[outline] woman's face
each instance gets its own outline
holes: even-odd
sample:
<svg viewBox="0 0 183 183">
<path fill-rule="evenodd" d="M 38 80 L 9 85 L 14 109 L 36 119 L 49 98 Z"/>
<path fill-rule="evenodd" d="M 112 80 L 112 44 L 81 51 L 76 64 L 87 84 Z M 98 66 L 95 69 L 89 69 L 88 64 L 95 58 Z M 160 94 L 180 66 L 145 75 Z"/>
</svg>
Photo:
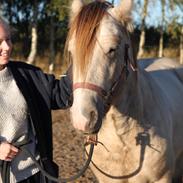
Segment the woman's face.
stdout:
<svg viewBox="0 0 183 183">
<path fill-rule="evenodd" d="M 0 24 L 0 70 L 2 70 L 9 61 L 9 60 L 11 53 L 12 49 L 12 45 L 10 31 L 6 25 L 2 24 Z"/>
</svg>

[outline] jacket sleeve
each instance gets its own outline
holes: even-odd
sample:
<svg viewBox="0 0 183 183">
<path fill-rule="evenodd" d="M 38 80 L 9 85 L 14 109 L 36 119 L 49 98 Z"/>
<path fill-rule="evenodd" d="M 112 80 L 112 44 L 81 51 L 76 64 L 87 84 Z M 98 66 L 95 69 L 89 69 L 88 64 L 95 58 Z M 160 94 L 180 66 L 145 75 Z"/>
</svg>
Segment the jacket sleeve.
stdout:
<svg viewBox="0 0 183 183">
<path fill-rule="evenodd" d="M 71 106 L 73 101 L 72 96 L 72 86 L 71 81 L 68 75 L 67 75 L 63 77 L 62 76 L 60 80 L 56 79 L 53 82 L 52 86 L 51 103 L 51 108 L 54 109 L 63 109 L 67 108 Z"/>
<path fill-rule="evenodd" d="M 21 89 L 25 91 L 22 93 L 27 93 L 27 95 L 32 95 L 28 97 L 31 101 L 30 97 L 34 98 L 38 105 L 39 104 L 41 103 L 48 106 L 46 107 L 49 109 L 64 109 L 70 107 L 72 104 L 72 80 L 71 71 L 71 66 L 68 70 L 65 77 L 61 77 L 60 79 L 56 79 L 54 75 L 45 73 L 39 68 L 29 64 L 27 64 L 23 62 L 17 62 L 19 61 L 14 62 L 10 61 L 8 65 L 10 67 L 16 81 Z"/>
<path fill-rule="evenodd" d="M 35 82 L 37 86 L 37 88 L 44 97 L 44 100 L 48 102 L 46 102 L 50 107 L 52 109 L 65 109 L 71 106 L 72 104 L 72 83 L 70 78 L 66 72 L 66 76 L 59 78 L 61 79 L 56 79 L 54 75 L 50 74 L 46 74 L 41 71 L 43 70 L 39 70 L 36 75 L 39 81 L 40 82 Z M 34 81 L 37 79 L 33 78 Z M 43 87 L 39 86 L 42 85 Z"/>
</svg>

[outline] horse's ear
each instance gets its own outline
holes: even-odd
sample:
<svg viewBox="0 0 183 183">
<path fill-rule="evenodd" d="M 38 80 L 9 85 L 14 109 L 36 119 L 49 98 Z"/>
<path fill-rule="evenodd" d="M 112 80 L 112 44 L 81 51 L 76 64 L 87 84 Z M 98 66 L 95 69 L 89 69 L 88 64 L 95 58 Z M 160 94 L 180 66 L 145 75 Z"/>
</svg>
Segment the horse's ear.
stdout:
<svg viewBox="0 0 183 183">
<path fill-rule="evenodd" d="M 112 13 L 117 19 L 126 21 L 127 20 L 131 17 L 131 14 L 133 6 L 133 0 L 121 0 L 121 3 L 117 6 L 112 9 Z"/>
<path fill-rule="evenodd" d="M 74 16 L 78 16 L 77 15 L 80 11 L 84 4 L 83 0 L 73 0 L 71 6 L 70 17 L 71 21 L 76 17 Z"/>
</svg>

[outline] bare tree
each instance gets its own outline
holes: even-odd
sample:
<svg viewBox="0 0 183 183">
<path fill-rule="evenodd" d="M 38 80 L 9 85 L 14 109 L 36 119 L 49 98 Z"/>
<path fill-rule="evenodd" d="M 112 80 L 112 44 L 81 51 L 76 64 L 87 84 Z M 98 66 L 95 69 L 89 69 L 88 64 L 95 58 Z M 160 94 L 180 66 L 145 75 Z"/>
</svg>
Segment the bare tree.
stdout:
<svg viewBox="0 0 183 183">
<path fill-rule="evenodd" d="M 181 33 L 180 46 L 180 63 L 183 64 L 183 24 L 181 28 Z"/>
<path fill-rule="evenodd" d="M 183 24 L 181 24 L 180 39 L 180 63 L 183 64 Z M 175 2 L 174 3 L 179 7 L 182 12 L 183 12 L 183 1 L 181 0 L 174 0 Z M 182 19 L 183 21 L 183 16 Z"/>
<path fill-rule="evenodd" d="M 52 73 L 54 69 L 55 65 L 55 50 L 54 46 L 55 38 L 55 29 L 54 18 L 52 15 L 50 18 L 50 48 L 49 63 L 49 73 Z"/>
<path fill-rule="evenodd" d="M 35 62 L 35 58 L 37 53 L 37 36 L 38 38 L 37 33 L 37 23 L 38 7 L 38 1 L 36 0 L 34 0 L 33 11 L 33 18 L 31 34 L 32 34 L 31 41 L 31 48 L 27 61 L 27 63 L 32 64 Z"/>
<path fill-rule="evenodd" d="M 144 0 L 144 4 L 142 12 L 142 19 L 141 30 L 140 39 L 139 48 L 138 55 L 137 57 L 139 58 L 143 56 L 144 52 L 145 38 L 145 22 L 147 15 L 147 9 L 149 0 Z"/>
<path fill-rule="evenodd" d="M 159 52 L 158 56 L 161 57 L 163 57 L 163 48 L 164 46 L 163 41 L 164 31 L 165 17 L 165 0 L 161 0 L 161 7 L 162 17 L 161 21 L 160 34 L 159 48 Z"/>
<path fill-rule="evenodd" d="M 183 23 L 179 24 L 180 28 L 179 31 L 180 29 L 180 63 L 183 64 L 183 24 L 181 24 Z M 183 1 L 181 0 L 170 0 L 170 5 L 173 12 L 175 10 L 175 6 L 179 8 L 181 12 L 182 11 L 183 13 Z M 177 25 L 176 23 L 174 26 Z"/>
</svg>

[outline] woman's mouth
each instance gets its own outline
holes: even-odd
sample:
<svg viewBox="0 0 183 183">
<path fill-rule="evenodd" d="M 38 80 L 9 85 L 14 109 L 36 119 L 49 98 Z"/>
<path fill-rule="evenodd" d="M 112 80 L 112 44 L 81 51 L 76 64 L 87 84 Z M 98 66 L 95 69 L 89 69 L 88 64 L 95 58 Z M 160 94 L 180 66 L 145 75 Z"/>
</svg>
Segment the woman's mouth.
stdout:
<svg viewBox="0 0 183 183">
<path fill-rule="evenodd" d="M 0 56 L 6 59 L 7 58 L 9 58 L 9 54 L 7 53 L 1 53 Z"/>
</svg>

